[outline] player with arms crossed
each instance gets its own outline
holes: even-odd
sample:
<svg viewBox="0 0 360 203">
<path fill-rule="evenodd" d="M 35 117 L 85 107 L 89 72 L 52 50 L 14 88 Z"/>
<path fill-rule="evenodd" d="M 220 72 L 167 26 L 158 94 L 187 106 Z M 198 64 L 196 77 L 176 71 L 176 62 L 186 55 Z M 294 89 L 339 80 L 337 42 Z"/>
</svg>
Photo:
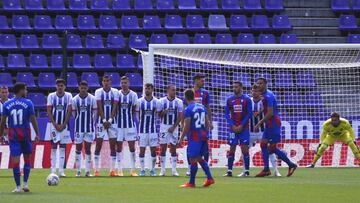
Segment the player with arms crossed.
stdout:
<svg viewBox="0 0 360 203">
<path fill-rule="evenodd" d="M 159 109 L 158 99 L 153 96 L 154 87 L 152 83 L 148 83 L 144 85 L 145 92 L 145 96 L 137 100 L 136 110 L 139 114 L 139 137 L 140 137 L 139 141 L 140 151 L 139 155 L 141 170 L 139 176 L 145 176 L 145 158 L 144 160 L 146 148 L 149 145 L 151 153 L 151 157 L 150 176 L 156 176 L 154 169 L 156 162 L 156 149 L 158 146 L 158 134 L 156 128 L 156 120 Z"/>
<path fill-rule="evenodd" d="M 250 163 L 249 150 L 249 141 L 250 137 L 249 130 L 249 120 L 252 115 L 252 102 L 249 96 L 243 93 L 243 84 L 239 81 L 234 81 L 232 85 L 233 85 L 233 89 L 234 95 L 230 96 L 226 101 L 225 112 L 225 116 L 228 123 L 230 129 L 229 136 L 228 144 L 230 145 L 230 150 L 228 154 L 228 172 L 223 176 L 231 177 L 236 148 L 238 144 L 240 144 L 242 152 L 244 163 L 245 171 L 238 176 L 249 176 L 249 167 Z"/>
<path fill-rule="evenodd" d="M 161 158 L 160 156 L 161 165 L 161 169 L 160 176 L 165 176 L 165 172 L 166 152 L 168 144 L 171 145 L 170 151 L 171 155 L 172 169 L 172 175 L 175 176 L 179 176 L 179 175 L 176 169 L 177 161 L 176 147 L 178 138 L 179 129 L 178 127 L 183 117 L 183 104 L 182 100 L 176 97 L 176 85 L 169 85 L 167 88 L 167 95 L 159 100 L 160 110 L 161 110 L 160 115 L 161 120 L 160 129 L 160 150 Z"/>
<path fill-rule="evenodd" d="M 339 113 L 334 112 L 331 114 L 331 118 L 324 122 L 322 129 L 322 132 L 320 138 L 320 143 L 313 161 L 307 168 L 314 168 L 316 163 L 328 146 L 333 145 L 336 141 L 340 141 L 343 143 L 348 145 L 351 149 L 355 157 L 360 165 L 360 154 L 359 150 L 354 141 L 355 137 L 354 131 L 351 125 L 347 119 L 341 118 Z"/>
<path fill-rule="evenodd" d="M 209 165 L 203 158 L 204 154 L 208 153 L 208 141 L 207 135 L 209 132 L 209 123 L 208 114 L 206 108 L 201 104 L 195 103 L 195 95 L 193 90 L 187 89 L 184 94 L 185 94 L 185 99 L 188 105 L 184 112 L 184 126 L 179 139 L 178 144 L 180 145 L 186 135 L 188 141 L 187 154 L 190 160 L 191 165 L 190 174 L 190 181 L 179 187 L 191 188 L 195 187 L 195 179 L 198 168 L 198 163 L 200 164 L 206 175 L 207 179 L 203 185 L 203 187 L 207 187 L 215 183 L 210 171 Z"/>
<path fill-rule="evenodd" d="M 263 177 L 271 175 L 269 168 L 269 155 L 274 153 L 289 166 L 287 177 L 289 177 L 293 174 L 297 167 L 295 163 L 291 162 L 285 153 L 278 148 L 277 147 L 277 143 L 281 142 L 281 122 L 278 114 L 277 103 L 275 96 L 271 91 L 267 89 L 267 80 L 264 78 L 257 78 L 257 85 L 259 86 L 259 90 L 263 93 L 263 99 L 264 111 L 265 117 L 257 123 L 255 127 L 255 131 L 259 130 L 261 126 L 265 123 L 265 129 L 262 138 L 260 146 L 261 146 L 262 156 L 264 164 L 264 170 L 255 176 L 258 177 Z"/>
<path fill-rule="evenodd" d="M 51 173 L 56 173 L 57 149 L 59 144 L 59 171 L 60 177 L 65 177 L 64 169 L 65 165 L 65 159 L 66 145 L 72 142 L 69 129 L 68 124 L 71 114 L 71 105 L 72 95 L 65 91 L 66 85 L 65 80 L 61 79 L 56 79 L 56 91 L 48 95 L 47 100 L 47 111 L 49 119 L 50 125 L 50 130 L 52 142 L 51 153 Z"/>
<path fill-rule="evenodd" d="M 81 166 L 82 154 L 83 144 L 85 147 L 85 161 L 86 161 L 85 165 L 86 177 L 91 177 L 90 171 L 91 163 L 91 145 L 94 139 L 94 124 L 95 116 L 97 112 L 97 105 L 96 100 L 94 96 L 88 93 L 88 84 L 85 80 L 79 83 L 79 93 L 73 98 L 72 103 L 72 111 L 75 118 L 75 132 L 74 141 L 76 145 L 76 153 L 75 157 L 77 168 L 76 178 L 81 176 Z"/>
<path fill-rule="evenodd" d="M 24 169 L 23 185 L 22 190 L 29 193 L 28 180 L 30 173 L 31 163 L 30 165 L 32 150 L 32 146 L 30 124 L 31 123 L 34 129 L 36 134 L 35 141 L 39 141 L 39 133 L 38 124 L 35 115 L 33 103 L 29 100 L 25 98 L 27 94 L 27 89 L 25 83 L 16 83 L 14 86 L 14 92 L 16 96 L 12 99 L 4 103 L 3 107 L 3 111 L 1 120 L 0 131 L 0 137 L 3 136 L 6 125 L 6 121 L 8 118 L 8 131 L 10 152 L 11 160 L 13 164 L 13 174 L 16 184 L 16 188 L 12 191 L 16 193 L 21 192 L 20 173 L 20 155 L 23 154 L 24 160 L 24 164 L 23 171 Z"/>
<path fill-rule="evenodd" d="M 121 88 L 118 92 L 119 99 L 118 97 L 119 104 L 116 109 L 118 117 L 118 126 L 117 149 L 117 154 L 118 170 L 119 170 L 118 174 L 122 175 L 121 163 L 122 159 L 122 155 L 123 141 L 127 141 L 128 143 L 130 154 L 130 161 L 131 167 L 130 176 L 134 177 L 138 176 L 135 170 L 136 155 L 135 152 L 135 142 L 137 139 L 137 133 L 135 124 L 134 120 L 135 108 L 138 98 L 137 94 L 133 91 L 129 89 L 130 83 L 129 79 L 126 75 L 121 78 Z"/>
<path fill-rule="evenodd" d="M 117 175 L 115 171 L 116 157 L 116 144 L 117 134 L 116 113 L 116 107 L 118 104 L 118 90 L 111 87 L 111 79 L 109 75 L 104 75 L 102 79 L 102 83 L 103 87 L 96 90 L 95 93 L 95 98 L 97 103 L 98 111 L 98 119 L 96 135 L 96 146 L 94 156 L 94 176 L 99 176 L 100 154 L 104 137 L 107 135 L 109 139 L 110 151 L 110 172 L 109 176 L 113 177 Z M 122 173 L 118 175 L 122 176 Z"/>
<path fill-rule="evenodd" d="M 2 86 L 0 89 L 0 115 L 2 115 L 3 109 L 3 104 L 9 100 L 8 95 L 9 97 L 9 91 L 7 86 Z M 4 131 L 4 135 L 2 139 L 0 139 L 0 144 L 2 143 L 7 144 L 8 140 L 8 134 L 7 121 L 6 124 Z"/>
</svg>

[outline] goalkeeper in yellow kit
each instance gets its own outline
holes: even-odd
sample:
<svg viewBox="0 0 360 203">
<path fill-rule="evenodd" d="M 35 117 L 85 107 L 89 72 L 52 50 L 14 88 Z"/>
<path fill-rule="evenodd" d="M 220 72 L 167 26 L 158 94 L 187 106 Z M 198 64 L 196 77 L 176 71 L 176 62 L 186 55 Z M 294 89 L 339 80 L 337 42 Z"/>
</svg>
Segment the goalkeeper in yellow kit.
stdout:
<svg viewBox="0 0 360 203">
<path fill-rule="evenodd" d="M 310 165 L 307 166 L 307 168 L 314 168 L 315 165 L 318 160 L 322 155 L 329 145 L 333 145 L 336 141 L 340 141 L 346 144 L 350 147 L 356 158 L 359 162 L 360 164 L 360 153 L 358 148 L 354 141 L 355 139 L 354 131 L 348 120 L 344 119 L 339 117 L 341 116 L 337 113 L 335 112 L 331 114 L 331 118 L 324 122 L 322 131 L 320 139 L 320 143 L 313 161 Z"/>
</svg>

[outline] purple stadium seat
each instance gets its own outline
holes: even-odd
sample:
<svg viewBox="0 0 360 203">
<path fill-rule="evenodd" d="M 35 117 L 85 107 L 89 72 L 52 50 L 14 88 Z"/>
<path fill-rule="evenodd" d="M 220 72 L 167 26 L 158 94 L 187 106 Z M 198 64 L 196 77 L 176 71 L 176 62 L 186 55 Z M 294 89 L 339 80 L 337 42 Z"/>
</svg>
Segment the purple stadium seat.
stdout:
<svg viewBox="0 0 360 203">
<path fill-rule="evenodd" d="M 255 39 L 253 34 L 251 33 L 240 33 L 239 35 L 238 33 L 237 42 L 239 44 L 253 44 L 255 43 Z"/>
<path fill-rule="evenodd" d="M 90 3 L 90 9 L 96 11 L 105 11 L 109 10 L 108 1 L 109 0 L 91 0 Z"/>
<path fill-rule="evenodd" d="M 294 44 L 298 43 L 298 40 L 296 34 L 281 34 L 280 41 L 280 43 L 285 44 Z"/>
<path fill-rule="evenodd" d="M 92 31 L 90 30 L 95 30 L 97 29 L 95 25 L 95 20 L 93 16 L 91 15 L 79 15 L 78 18 L 77 22 L 77 26 L 78 30 L 82 30 L 87 31 L 87 30 Z"/>
<path fill-rule="evenodd" d="M 70 49 L 82 49 L 83 47 L 80 36 L 75 34 L 68 34 L 67 37 L 67 48 Z"/>
<path fill-rule="evenodd" d="M 44 10 L 43 1 L 41 0 L 25 0 L 25 10 L 37 11 L 41 11 Z"/>
<path fill-rule="evenodd" d="M 186 20 L 186 28 L 189 30 L 205 30 L 205 26 L 204 24 L 203 17 L 200 15 L 187 15 Z"/>
<path fill-rule="evenodd" d="M 107 38 L 107 48 L 111 49 L 120 50 L 125 49 L 126 46 L 124 37 L 122 36 L 124 35 L 118 34 L 109 34 Z"/>
<path fill-rule="evenodd" d="M 244 15 L 231 15 L 230 18 L 230 30 L 248 30 L 249 28 L 247 20 L 247 17 Z"/>
<path fill-rule="evenodd" d="M 168 39 L 166 35 L 167 34 L 152 34 L 150 38 L 150 44 L 168 44 Z"/>
<path fill-rule="evenodd" d="M 121 30 L 128 31 L 133 31 L 140 30 L 139 24 L 138 22 L 138 18 L 135 16 L 127 16 L 123 15 L 121 18 Z"/>
<path fill-rule="evenodd" d="M 275 12 L 279 12 L 284 10 L 283 1 L 284 0 L 265 0 L 265 9 L 266 11 Z"/>
<path fill-rule="evenodd" d="M 59 49 L 61 48 L 60 41 L 60 40 L 57 34 L 44 34 L 42 38 L 42 48 L 45 49 Z"/>
<path fill-rule="evenodd" d="M 143 83 L 142 85 L 143 78 L 142 77 L 139 73 L 127 73 L 125 74 L 128 78 L 129 77 L 130 82 L 130 86 L 134 88 L 142 88 Z"/>
<path fill-rule="evenodd" d="M 260 0 L 245 0 L 243 1 L 244 9 L 245 11 L 249 11 L 254 12 L 263 10 L 262 9 L 262 8 Z"/>
<path fill-rule="evenodd" d="M 189 44 L 190 42 L 190 40 L 188 34 L 174 34 L 172 37 L 172 43 L 175 44 Z"/>
<path fill-rule="evenodd" d="M 228 28 L 226 24 L 226 20 L 224 15 L 209 15 L 208 22 L 208 26 L 210 30 L 228 30 Z"/>
<path fill-rule="evenodd" d="M 55 54 L 51 56 L 51 68 L 55 69 L 59 69 L 63 68 L 63 58 L 61 54 Z M 68 63 L 69 64 L 69 60 Z M 69 65 L 67 66 L 69 67 Z"/>
<path fill-rule="evenodd" d="M 47 0 L 47 9 L 51 11 L 61 11 L 65 10 L 65 4 L 63 0 Z"/>
<path fill-rule="evenodd" d="M 279 72 L 275 74 L 275 83 L 276 87 L 293 87 L 292 74 L 289 72 Z"/>
<path fill-rule="evenodd" d="M 0 73 L 0 85 L 2 86 L 13 87 L 12 77 L 10 73 Z"/>
<path fill-rule="evenodd" d="M 316 86 L 314 76 L 311 72 L 299 72 L 297 75 L 296 85 L 299 87 L 314 87 Z"/>
<path fill-rule="evenodd" d="M 213 11 L 213 10 L 215 11 L 219 9 L 218 5 L 218 1 L 216 0 L 200 0 L 200 10 L 209 11 Z"/>
<path fill-rule="evenodd" d="M 118 30 L 118 27 L 115 16 L 109 15 L 101 15 L 99 19 L 99 26 L 100 30 Z"/>
<path fill-rule="evenodd" d="M 251 78 L 249 73 L 243 73 L 236 71 L 233 74 L 233 79 L 238 81 L 242 82 L 243 86 L 246 87 L 251 87 Z"/>
<path fill-rule="evenodd" d="M 2 1 L 3 7 L 4 10 L 15 11 L 23 10 L 22 6 L 21 5 L 21 0 L 4 0 Z"/>
<path fill-rule="evenodd" d="M 94 58 L 94 67 L 96 68 L 100 68 L 105 69 L 114 68 L 113 64 L 112 63 L 112 58 L 110 54 L 96 54 Z"/>
<path fill-rule="evenodd" d="M 331 7 L 333 11 L 338 12 L 344 12 L 352 10 L 350 8 L 350 4 L 349 0 L 332 0 L 331 3 Z"/>
<path fill-rule="evenodd" d="M 115 72 L 106 72 L 108 73 L 104 73 L 104 75 L 109 75 L 111 79 L 112 85 L 112 86 L 117 88 L 120 87 L 121 78 L 120 77 L 119 73 Z"/>
<path fill-rule="evenodd" d="M 164 56 L 160 58 L 160 67 L 165 68 L 176 68 L 180 67 L 179 62 L 179 60 L 177 58 Z"/>
<path fill-rule="evenodd" d="M 347 40 L 348 43 L 360 43 L 360 34 L 349 34 Z"/>
<path fill-rule="evenodd" d="M 275 36 L 272 34 L 260 34 L 259 37 L 259 42 L 257 43 L 262 44 L 275 44 L 276 42 Z"/>
<path fill-rule="evenodd" d="M 43 54 L 30 54 L 29 61 L 30 68 L 35 69 L 44 69 L 48 68 L 48 66 L 47 57 Z"/>
<path fill-rule="evenodd" d="M 51 17 L 46 15 L 36 15 L 34 18 L 34 28 L 35 30 L 44 31 L 49 31 L 54 29 L 53 25 L 52 24 Z"/>
<path fill-rule="evenodd" d="M 134 0 L 134 9 L 140 11 L 144 11 L 151 10 L 153 9 L 152 0 Z"/>
<path fill-rule="evenodd" d="M 185 77 L 183 73 L 175 73 L 170 76 L 172 77 L 168 77 L 167 84 L 173 84 L 180 88 L 186 87 L 187 85 Z"/>
<path fill-rule="evenodd" d="M 286 93 L 284 96 L 283 100 L 283 104 L 286 106 L 296 106 L 298 107 L 303 105 L 304 104 L 303 95 L 299 92 L 289 92 L 291 93 Z"/>
<path fill-rule="evenodd" d="M 3 69 L 5 68 L 4 59 L 2 55 L 0 55 L 0 68 Z"/>
<path fill-rule="evenodd" d="M 16 78 L 16 82 L 22 82 L 26 84 L 28 88 L 35 88 L 36 86 L 34 81 L 34 77 L 32 73 L 30 72 L 18 72 Z"/>
<path fill-rule="evenodd" d="M 252 19 L 251 28 L 251 29 L 256 30 L 266 30 L 270 29 L 269 23 L 268 21 L 268 17 L 265 15 L 253 15 L 251 21 Z"/>
<path fill-rule="evenodd" d="M 113 0 L 112 3 L 112 10 L 117 11 L 130 11 L 131 9 L 131 7 L 130 0 Z"/>
<path fill-rule="evenodd" d="M 73 11 L 84 11 L 88 10 L 87 5 L 87 0 L 70 0 L 69 3 L 69 9 Z"/>
<path fill-rule="evenodd" d="M 269 87 L 273 86 L 272 85 L 272 76 L 271 74 L 266 72 L 261 72 L 263 73 L 255 73 L 254 78 L 254 83 L 256 83 L 258 78 L 262 77 L 266 79 L 267 81 L 268 88 Z"/>
<path fill-rule="evenodd" d="M 116 57 L 116 67 L 122 69 L 133 69 L 135 68 L 134 59 L 132 55 L 128 54 L 118 54 Z"/>
<path fill-rule="evenodd" d="M 83 72 L 81 75 L 81 81 L 87 81 L 88 83 L 89 88 L 96 88 L 100 87 L 99 78 L 98 74 L 95 72 Z"/>
<path fill-rule="evenodd" d="M 70 15 L 57 15 L 55 19 L 55 28 L 59 30 L 73 30 L 74 28 L 72 18 Z"/>
<path fill-rule="evenodd" d="M 0 30 L 4 31 L 6 30 L 10 30 L 6 16 L 1 15 L 0 18 Z"/>
<path fill-rule="evenodd" d="M 227 73 L 219 73 L 217 74 L 213 74 L 211 78 L 212 83 L 212 87 L 229 87 L 230 85 L 230 83 L 227 75 L 225 74 Z"/>
<path fill-rule="evenodd" d="M 240 10 L 240 1 L 238 0 L 222 0 L 222 9 L 228 11 L 235 11 Z"/>
<path fill-rule="evenodd" d="M 56 78 L 56 77 L 54 73 L 39 73 L 38 80 L 38 86 L 43 89 L 47 89 L 51 88 L 52 89 L 56 87 L 56 82 L 55 84 Z"/>
<path fill-rule="evenodd" d="M 91 67 L 90 56 L 87 54 L 74 54 L 73 57 L 73 67 L 76 68 L 93 68 Z"/>
<path fill-rule="evenodd" d="M 144 50 L 148 49 L 148 45 L 146 40 L 146 36 L 142 34 L 130 34 L 129 39 L 129 47 L 131 48 Z"/>
<path fill-rule="evenodd" d="M 196 1 L 194 0 L 182 0 L 178 2 L 178 8 L 181 10 L 195 10 L 197 9 L 196 5 Z"/>
<path fill-rule="evenodd" d="M 143 69 L 143 66 L 142 57 L 143 56 L 139 55 L 137 61 L 137 66 L 139 69 Z"/>
<path fill-rule="evenodd" d="M 193 43 L 196 44 L 210 44 L 212 43 L 210 34 L 198 34 L 198 33 L 194 35 Z"/>
<path fill-rule="evenodd" d="M 339 22 L 339 29 L 342 30 L 357 30 L 358 28 L 357 24 L 356 23 L 356 19 L 354 15 L 340 15 Z"/>
<path fill-rule="evenodd" d="M 217 35 L 216 33 L 215 43 L 218 44 L 231 44 L 233 43 L 232 36 L 231 34 L 226 34 L 218 33 Z"/>
<path fill-rule="evenodd" d="M 356 12 L 360 11 L 360 0 L 352 0 L 352 10 Z"/>
<path fill-rule="evenodd" d="M 287 31 L 292 29 L 292 26 L 287 15 L 274 15 L 273 18 L 272 23 L 272 27 L 276 30 Z"/>
<path fill-rule="evenodd" d="M 27 35 L 23 34 L 22 34 L 20 38 L 20 48 L 25 49 L 34 49 L 39 48 L 39 46 L 36 35 L 30 34 L 32 35 L 25 34 Z"/>
<path fill-rule="evenodd" d="M 17 44 L 15 35 L 11 34 L 0 34 L 0 49 L 15 49 L 17 48 Z"/>
<path fill-rule="evenodd" d="M 165 82 L 163 74 L 156 74 L 155 76 L 154 74 L 154 79 L 156 86 L 163 87 L 165 87 Z"/>
<path fill-rule="evenodd" d="M 174 1 L 172 0 L 157 0 L 156 3 L 156 9 L 162 11 L 170 11 L 175 10 Z"/>
<path fill-rule="evenodd" d="M 84 38 L 86 38 L 85 43 L 86 48 L 91 49 L 100 49 L 104 48 L 103 39 L 102 41 L 102 36 L 99 34 L 89 34 Z"/>
<path fill-rule="evenodd" d="M 78 81 L 76 73 L 72 72 L 68 72 L 67 75 L 67 88 L 73 89 L 77 89 L 78 87 Z"/>
<path fill-rule="evenodd" d="M 165 29 L 168 30 L 181 30 L 183 29 L 182 18 L 178 15 L 166 15 L 165 18 Z"/>
<path fill-rule="evenodd" d="M 144 30 L 153 31 L 161 30 L 162 28 L 159 16 L 153 15 L 145 15 L 143 18 L 143 28 Z"/>
<path fill-rule="evenodd" d="M 271 52 L 267 57 L 266 62 L 269 63 L 281 64 L 285 63 L 286 59 L 283 53 Z"/>
<path fill-rule="evenodd" d="M 304 101 L 306 101 L 306 104 L 310 106 L 318 106 L 320 107 L 324 105 L 323 99 L 320 93 L 318 92 L 310 92 L 306 91 L 304 97 Z"/>
<path fill-rule="evenodd" d="M 28 99 L 32 101 L 33 104 L 35 109 L 41 109 L 46 107 L 46 98 L 44 94 L 42 93 L 29 93 L 27 96 Z"/>
<path fill-rule="evenodd" d="M 15 30 L 20 30 L 18 31 L 25 30 L 30 30 L 32 29 L 30 25 L 29 17 L 26 15 L 13 15 L 12 20 L 12 29 Z"/>
</svg>

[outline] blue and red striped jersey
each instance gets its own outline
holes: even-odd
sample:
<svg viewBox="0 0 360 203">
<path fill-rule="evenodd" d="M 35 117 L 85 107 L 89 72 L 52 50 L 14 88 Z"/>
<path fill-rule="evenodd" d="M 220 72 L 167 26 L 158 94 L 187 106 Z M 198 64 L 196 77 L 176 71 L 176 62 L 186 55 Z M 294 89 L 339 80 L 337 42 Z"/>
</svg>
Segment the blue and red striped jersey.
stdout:
<svg viewBox="0 0 360 203">
<path fill-rule="evenodd" d="M 281 126 L 281 121 L 278 112 L 277 101 L 273 92 L 269 90 L 266 90 L 264 93 L 263 105 L 264 107 L 264 114 L 266 115 L 268 111 L 268 108 L 273 108 L 273 115 L 270 119 L 266 121 L 266 123 L 265 127 L 268 128 L 280 128 Z"/>
<path fill-rule="evenodd" d="M 234 125 L 239 126 L 237 125 L 242 125 L 244 130 L 247 129 L 248 131 L 249 127 L 249 119 L 251 118 L 252 114 L 252 102 L 249 96 L 245 94 L 242 94 L 239 98 L 235 95 L 233 95 L 228 98 L 226 102 L 225 111 L 225 116 L 230 127 Z"/>
<path fill-rule="evenodd" d="M 209 92 L 203 88 L 198 89 L 200 90 L 194 90 L 195 96 L 195 102 L 203 105 L 206 106 L 210 105 L 211 101 L 211 98 Z"/>
<path fill-rule="evenodd" d="M 206 141 L 207 139 L 207 135 L 208 131 L 206 128 L 206 122 L 205 124 L 207 114 L 208 114 L 206 109 L 204 105 L 196 103 L 190 103 L 186 108 L 184 112 L 185 118 L 185 119 L 189 118 L 190 120 L 190 129 L 187 135 L 187 136 L 188 141 Z"/>
</svg>

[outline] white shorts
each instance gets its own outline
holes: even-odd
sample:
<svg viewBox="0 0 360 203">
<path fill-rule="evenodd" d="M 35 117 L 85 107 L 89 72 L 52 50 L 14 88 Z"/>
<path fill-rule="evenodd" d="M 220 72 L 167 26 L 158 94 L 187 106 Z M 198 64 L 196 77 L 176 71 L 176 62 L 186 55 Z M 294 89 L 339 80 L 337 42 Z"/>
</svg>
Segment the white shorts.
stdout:
<svg viewBox="0 0 360 203">
<path fill-rule="evenodd" d="M 117 138 L 118 136 L 118 131 L 117 126 L 116 124 L 112 124 L 110 128 L 106 130 L 104 129 L 103 124 L 97 124 L 96 133 L 96 138 L 98 138 L 105 139 L 103 138 L 107 135 L 109 139 Z"/>
<path fill-rule="evenodd" d="M 53 143 L 68 144 L 72 143 L 71 137 L 70 135 L 70 131 L 65 129 L 63 131 L 59 132 L 57 131 L 53 125 L 52 124 L 50 128 L 51 138 Z"/>
<path fill-rule="evenodd" d="M 251 146 L 255 145 L 257 140 L 261 140 L 263 135 L 263 132 L 255 132 L 257 133 L 253 132 L 250 132 L 250 146 Z"/>
<path fill-rule="evenodd" d="M 137 132 L 135 127 L 133 128 L 118 128 L 118 132 L 117 139 L 118 142 L 127 141 L 136 141 L 137 139 Z"/>
<path fill-rule="evenodd" d="M 89 133 L 81 133 L 75 132 L 74 140 L 75 144 L 82 144 L 85 140 L 85 142 L 89 142 L 92 143 L 94 139 L 94 134 L 93 132 Z"/>
<path fill-rule="evenodd" d="M 178 136 L 178 132 L 168 133 L 170 132 L 161 132 L 159 136 L 159 143 L 162 144 L 170 144 L 175 145 L 177 144 Z"/>
<path fill-rule="evenodd" d="M 140 137 L 139 140 L 139 146 L 142 147 L 148 147 L 146 146 L 153 147 L 157 147 L 159 142 L 158 135 L 157 133 L 140 133 L 139 136 Z"/>
</svg>

